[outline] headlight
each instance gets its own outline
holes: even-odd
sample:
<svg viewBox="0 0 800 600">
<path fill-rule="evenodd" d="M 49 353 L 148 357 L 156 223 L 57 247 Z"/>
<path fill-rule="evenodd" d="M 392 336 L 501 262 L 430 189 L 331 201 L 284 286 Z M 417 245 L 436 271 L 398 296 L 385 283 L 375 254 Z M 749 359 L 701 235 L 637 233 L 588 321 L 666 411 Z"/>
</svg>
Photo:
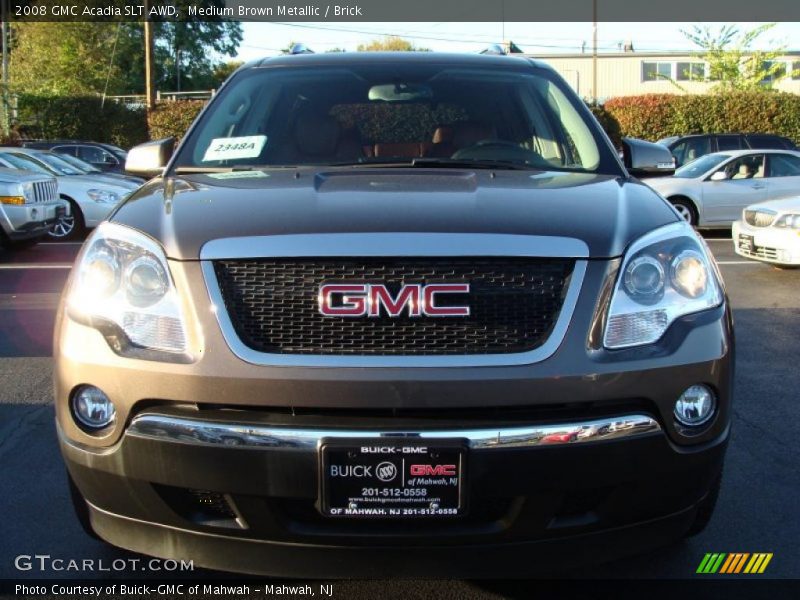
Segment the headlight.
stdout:
<svg viewBox="0 0 800 600">
<path fill-rule="evenodd" d="M 153 239 L 126 227 L 111 223 L 102 223 L 88 240 L 77 265 L 67 302 L 69 314 L 77 320 L 100 329 L 118 353 L 125 354 L 125 349 L 142 350 L 180 354 L 186 352 L 185 322 L 163 249 Z"/>
<path fill-rule="evenodd" d="M 775 221 L 774 226 L 778 228 L 783 228 L 800 229 L 800 214 L 784 214 Z"/>
<path fill-rule="evenodd" d="M 34 202 L 35 198 L 34 186 L 32 182 L 22 183 L 22 189 L 23 195 L 27 202 Z"/>
<path fill-rule="evenodd" d="M 103 203 L 116 204 L 120 200 L 120 196 L 116 193 L 111 191 L 99 189 L 91 189 L 86 192 L 90 199 L 94 200 L 96 202 Z"/>
<path fill-rule="evenodd" d="M 634 242 L 626 254 L 610 304 L 604 336 L 604 345 L 611 350 L 649 344 L 658 341 L 675 319 L 685 315 L 718 306 L 722 301 L 722 294 L 715 270 L 702 242 L 688 224 L 678 223 L 655 230 Z"/>
</svg>

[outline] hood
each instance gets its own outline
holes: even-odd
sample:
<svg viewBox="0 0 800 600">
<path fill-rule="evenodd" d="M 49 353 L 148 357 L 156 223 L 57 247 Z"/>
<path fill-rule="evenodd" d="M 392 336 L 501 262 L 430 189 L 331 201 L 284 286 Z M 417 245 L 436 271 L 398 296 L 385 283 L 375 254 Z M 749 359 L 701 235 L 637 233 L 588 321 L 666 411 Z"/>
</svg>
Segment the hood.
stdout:
<svg viewBox="0 0 800 600">
<path fill-rule="evenodd" d="M 145 183 L 145 179 L 120 173 L 108 171 L 87 173 L 87 176 L 96 177 L 109 180 L 113 184 L 121 185 L 132 189 L 136 189 Z"/>
<path fill-rule="evenodd" d="M 103 189 L 115 192 L 119 192 L 122 196 L 131 191 L 131 186 L 122 185 L 118 182 L 101 177 L 96 177 L 87 173 L 86 175 L 56 175 L 57 179 L 60 185 L 62 184 L 71 183 L 88 189 L 95 188 Z"/>
<path fill-rule="evenodd" d="M 586 242 L 592 257 L 619 257 L 631 241 L 655 228 L 678 220 L 667 203 L 646 186 L 636 181 L 603 175 L 553 172 L 379 168 L 355 169 L 322 170 L 294 169 L 184 176 L 171 179 L 155 179 L 141 188 L 117 209 L 110 220 L 138 229 L 162 242 L 170 259 L 197 260 L 203 243 L 218 238 L 290 234 L 386 232 L 491 233 L 572 237 Z"/>
<path fill-rule="evenodd" d="M 762 208 L 772 210 L 779 213 L 788 213 L 788 212 L 800 214 L 800 196 L 795 196 L 789 198 L 767 201 L 751 205 L 747 207 L 747 210 L 756 210 Z"/>
<path fill-rule="evenodd" d="M 0 168 L 0 182 L 7 183 L 17 183 L 36 182 L 53 181 L 55 178 L 43 174 L 32 171 L 15 169 L 16 168 Z"/>
</svg>

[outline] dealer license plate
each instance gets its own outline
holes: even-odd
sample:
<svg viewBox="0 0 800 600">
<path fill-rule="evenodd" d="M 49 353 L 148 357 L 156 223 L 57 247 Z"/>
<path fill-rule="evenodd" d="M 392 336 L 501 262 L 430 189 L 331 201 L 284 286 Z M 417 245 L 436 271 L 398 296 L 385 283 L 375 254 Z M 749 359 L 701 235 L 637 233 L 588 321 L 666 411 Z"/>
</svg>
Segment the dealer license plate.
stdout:
<svg viewBox="0 0 800 600">
<path fill-rule="evenodd" d="M 466 450 L 464 442 L 449 440 L 409 440 L 405 438 L 383 438 L 377 442 L 373 440 L 323 440 L 320 451 L 321 481 L 320 509 L 324 515 L 332 517 L 402 519 L 421 517 L 451 517 L 464 515 Z"/>
</svg>

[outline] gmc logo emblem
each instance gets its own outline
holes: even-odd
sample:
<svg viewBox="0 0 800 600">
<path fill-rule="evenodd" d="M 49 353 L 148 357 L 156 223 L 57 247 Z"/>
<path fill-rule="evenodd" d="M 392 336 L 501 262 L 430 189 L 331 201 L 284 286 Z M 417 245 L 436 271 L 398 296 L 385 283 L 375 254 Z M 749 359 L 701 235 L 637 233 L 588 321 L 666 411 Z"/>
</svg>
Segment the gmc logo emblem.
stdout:
<svg viewBox="0 0 800 600">
<path fill-rule="evenodd" d="M 436 304 L 440 297 L 447 294 L 470 292 L 470 285 L 466 283 L 440 284 L 410 284 L 402 286 L 395 296 L 382 284 L 327 283 L 320 286 L 318 298 L 320 313 L 326 316 L 349 317 L 378 317 L 384 314 L 390 317 L 399 317 L 405 312 L 411 317 L 447 317 L 470 316 L 470 306 L 441 306 Z"/>
<path fill-rule="evenodd" d="M 439 465 L 417 464 L 410 466 L 410 475 L 415 476 L 456 476 L 456 465 Z"/>
</svg>

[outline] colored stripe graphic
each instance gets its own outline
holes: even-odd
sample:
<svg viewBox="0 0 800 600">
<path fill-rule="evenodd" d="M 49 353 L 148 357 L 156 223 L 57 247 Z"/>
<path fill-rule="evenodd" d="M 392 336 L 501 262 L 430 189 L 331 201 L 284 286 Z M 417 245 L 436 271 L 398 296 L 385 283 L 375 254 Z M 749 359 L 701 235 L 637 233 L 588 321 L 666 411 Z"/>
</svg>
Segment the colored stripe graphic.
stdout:
<svg viewBox="0 0 800 600">
<path fill-rule="evenodd" d="M 706 553 L 696 571 L 699 574 L 737 574 L 741 573 L 752 574 L 759 574 L 764 573 L 774 553 Z"/>
</svg>

